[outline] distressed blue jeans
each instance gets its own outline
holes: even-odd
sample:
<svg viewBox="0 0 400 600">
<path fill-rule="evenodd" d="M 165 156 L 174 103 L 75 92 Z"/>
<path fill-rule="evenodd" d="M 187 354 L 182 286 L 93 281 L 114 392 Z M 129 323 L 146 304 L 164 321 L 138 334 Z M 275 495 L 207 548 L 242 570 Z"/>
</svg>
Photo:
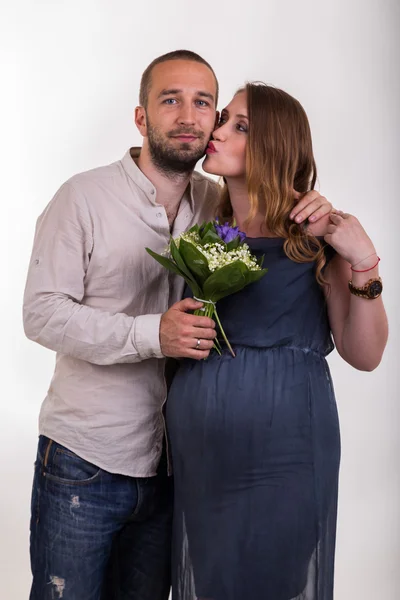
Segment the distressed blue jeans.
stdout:
<svg viewBox="0 0 400 600">
<path fill-rule="evenodd" d="M 171 527 L 173 504 L 172 478 L 167 476 L 166 461 L 163 455 L 157 476 L 146 478 L 135 478 L 109 473 L 82 459 L 66 448 L 44 436 L 40 436 L 34 477 L 31 510 L 31 565 L 33 577 L 30 600 L 168 600 L 170 586 Z"/>
</svg>

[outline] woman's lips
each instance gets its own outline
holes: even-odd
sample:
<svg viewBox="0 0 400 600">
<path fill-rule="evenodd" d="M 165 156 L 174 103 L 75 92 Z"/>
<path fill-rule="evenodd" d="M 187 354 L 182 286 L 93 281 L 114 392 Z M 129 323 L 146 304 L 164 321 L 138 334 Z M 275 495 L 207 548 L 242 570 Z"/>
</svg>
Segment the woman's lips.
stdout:
<svg viewBox="0 0 400 600">
<path fill-rule="evenodd" d="M 211 142 L 209 142 L 206 151 L 206 153 L 209 154 L 217 153 L 217 151 L 213 143 Z"/>
</svg>

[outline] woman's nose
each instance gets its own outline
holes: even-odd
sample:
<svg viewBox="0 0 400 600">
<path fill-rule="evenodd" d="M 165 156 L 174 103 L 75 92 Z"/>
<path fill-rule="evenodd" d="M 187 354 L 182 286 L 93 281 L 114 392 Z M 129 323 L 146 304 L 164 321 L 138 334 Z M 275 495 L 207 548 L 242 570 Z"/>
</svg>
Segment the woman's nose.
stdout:
<svg viewBox="0 0 400 600">
<path fill-rule="evenodd" d="M 212 139 L 216 140 L 217 141 L 224 141 L 226 138 L 226 134 L 223 126 L 220 126 L 215 129 L 212 134 Z"/>
</svg>

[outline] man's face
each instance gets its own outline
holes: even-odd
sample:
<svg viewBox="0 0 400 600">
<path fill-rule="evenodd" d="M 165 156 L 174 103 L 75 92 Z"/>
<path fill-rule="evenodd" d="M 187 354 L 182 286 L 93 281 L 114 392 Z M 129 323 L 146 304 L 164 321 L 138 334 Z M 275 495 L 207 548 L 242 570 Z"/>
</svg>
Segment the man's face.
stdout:
<svg viewBox="0 0 400 600">
<path fill-rule="evenodd" d="M 153 163 L 164 172 L 173 173 L 189 173 L 195 166 L 198 160 L 203 156 L 215 124 L 216 114 L 216 83 L 214 75 L 207 66 L 196 62 L 184 60 L 174 60 L 162 63 L 153 67 L 147 110 L 142 109 L 142 123 L 141 132 L 147 140 L 148 148 Z"/>
</svg>

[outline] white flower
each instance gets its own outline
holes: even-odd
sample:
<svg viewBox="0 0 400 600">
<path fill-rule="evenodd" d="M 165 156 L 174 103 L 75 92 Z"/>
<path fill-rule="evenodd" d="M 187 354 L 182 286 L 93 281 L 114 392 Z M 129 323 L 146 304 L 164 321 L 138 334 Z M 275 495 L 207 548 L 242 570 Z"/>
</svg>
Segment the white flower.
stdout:
<svg viewBox="0 0 400 600">
<path fill-rule="evenodd" d="M 258 271 L 262 269 L 258 264 L 256 258 L 251 253 L 248 245 L 245 243 L 233 250 L 227 251 L 222 243 L 217 242 L 205 244 L 204 246 L 199 243 L 200 239 L 197 232 L 189 232 L 182 235 L 174 241 L 179 248 L 180 239 L 184 239 L 194 245 L 207 259 L 210 271 L 213 272 L 235 261 L 240 260 L 252 271 Z"/>
</svg>

